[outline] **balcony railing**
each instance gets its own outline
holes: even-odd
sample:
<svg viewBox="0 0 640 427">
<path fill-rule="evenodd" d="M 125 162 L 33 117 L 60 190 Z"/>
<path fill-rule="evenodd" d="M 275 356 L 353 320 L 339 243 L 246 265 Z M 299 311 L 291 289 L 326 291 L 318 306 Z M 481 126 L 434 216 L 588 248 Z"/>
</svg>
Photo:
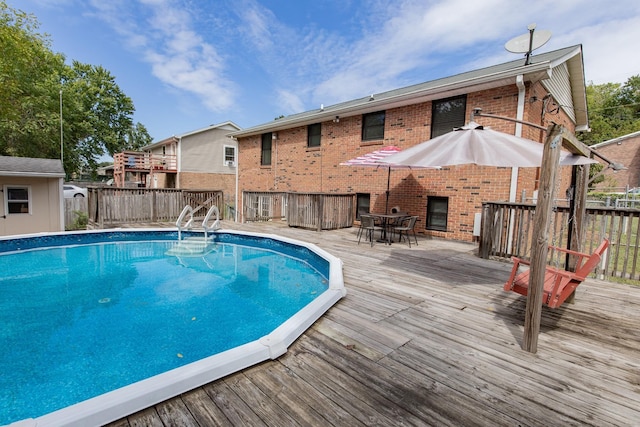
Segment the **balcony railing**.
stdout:
<svg viewBox="0 0 640 427">
<path fill-rule="evenodd" d="M 149 171 L 177 171 L 177 157 L 174 155 L 158 155 L 149 153 L 137 152 L 123 152 L 114 154 L 114 166 L 115 172 L 123 172 L 126 170 Z"/>
</svg>

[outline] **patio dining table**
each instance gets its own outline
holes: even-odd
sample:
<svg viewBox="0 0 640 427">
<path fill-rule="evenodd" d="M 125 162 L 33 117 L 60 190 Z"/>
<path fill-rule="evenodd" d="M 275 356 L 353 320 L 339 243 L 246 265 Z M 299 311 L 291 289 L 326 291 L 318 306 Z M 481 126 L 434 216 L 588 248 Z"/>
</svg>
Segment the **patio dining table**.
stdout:
<svg viewBox="0 0 640 427">
<path fill-rule="evenodd" d="M 388 229 L 390 228 L 392 224 L 396 224 L 389 221 L 394 220 L 398 220 L 404 218 L 408 216 L 408 214 L 404 213 L 378 214 L 374 213 L 370 213 L 370 215 L 381 222 L 383 229 L 382 233 L 383 233 L 382 237 L 377 241 L 391 245 L 392 243 L 391 234 Z"/>
</svg>

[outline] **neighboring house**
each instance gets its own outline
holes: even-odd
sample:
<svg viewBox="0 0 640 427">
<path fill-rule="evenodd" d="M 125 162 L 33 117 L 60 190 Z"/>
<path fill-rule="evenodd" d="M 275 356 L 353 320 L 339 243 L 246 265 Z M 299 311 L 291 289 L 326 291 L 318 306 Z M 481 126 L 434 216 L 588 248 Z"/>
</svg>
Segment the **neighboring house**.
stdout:
<svg viewBox="0 0 640 427">
<path fill-rule="evenodd" d="M 223 190 L 227 199 L 235 194 L 235 179 L 237 155 L 237 141 L 227 136 L 230 132 L 237 132 L 241 128 L 229 121 L 168 138 L 142 148 L 142 152 L 129 152 L 117 153 L 114 157 L 114 185 L 124 187 L 169 188 Z"/>
<path fill-rule="evenodd" d="M 640 131 L 638 131 L 590 146 L 590 148 L 602 154 L 609 160 L 622 164 L 626 169 L 616 171 L 610 168 L 603 172 L 605 178 L 604 181 L 596 185 L 596 188 L 604 190 L 623 191 L 627 188 L 631 188 L 640 187 Z"/>
<path fill-rule="evenodd" d="M 0 236 L 45 232 L 64 231 L 64 215 L 63 184 L 65 175 L 61 160 L 0 156 L 0 190 L 2 194 L 2 203 L 0 207 Z"/>
<path fill-rule="evenodd" d="M 387 168 L 344 167 L 338 164 L 390 144 L 405 149 L 465 124 L 474 108 L 481 108 L 483 113 L 503 116 L 547 126 L 553 122 L 563 125 L 571 132 L 588 130 L 588 125 L 582 47 L 578 45 L 533 56 L 528 66 L 523 58 L 506 63 L 353 100 L 285 117 L 230 134 L 238 140 L 239 158 L 239 189 L 244 192 L 295 192 L 350 193 L 356 196 L 357 211 L 384 212 L 387 183 Z M 529 200 L 537 188 L 537 168 L 496 168 L 468 165 L 448 167 L 438 170 L 391 170 L 389 207 L 395 206 L 414 215 L 419 215 L 418 231 L 431 235 L 459 240 L 473 241 L 474 222 L 481 211 L 483 201 L 520 201 L 522 194 Z M 495 130 L 518 135 L 540 142 L 544 141 L 544 132 L 535 128 L 493 118 L 477 117 L 476 121 Z M 570 181 L 570 168 L 563 168 L 558 193 L 564 195 Z"/>
<path fill-rule="evenodd" d="M 97 173 L 98 177 L 101 182 L 113 182 L 114 170 L 114 166 L 112 163 L 111 165 L 103 166 L 97 168 Z"/>
</svg>

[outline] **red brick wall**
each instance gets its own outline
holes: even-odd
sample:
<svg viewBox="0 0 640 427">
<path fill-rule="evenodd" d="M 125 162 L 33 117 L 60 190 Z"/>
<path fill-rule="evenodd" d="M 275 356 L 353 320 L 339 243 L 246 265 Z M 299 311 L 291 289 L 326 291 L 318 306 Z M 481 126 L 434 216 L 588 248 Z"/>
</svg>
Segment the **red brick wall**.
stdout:
<svg viewBox="0 0 640 427">
<path fill-rule="evenodd" d="M 307 126 L 277 132 L 277 139 L 272 142 L 272 166 L 260 166 L 261 148 L 261 136 L 239 138 L 239 188 L 248 191 L 283 191 L 339 193 L 371 193 L 371 212 L 384 212 L 388 170 L 380 168 L 339 166 L 339 163 L 391 144 L 405 149 L 429 139 L 431 130 L 431 101 L 409 106 L 386 110 L 384 140 L 363 142 L 361 138 L 362 116 L 341 117 L 338 123 L 331 121 L 322 123 L 321 148 L 307 148 Z M 395 206 L 420 217 L 416 230 L 432 235 L 461 240 L 471 241 L 475 213 L 480 212 L 483 201 L 508 201 L 511 168 L 480 167 L 473 165 L 446 167 L 441 170 L 409 170 L 391 169 L 389 207 Z M 474 107 L 482 108 L 483 112 L 509 117 L 516 117 L 518 89 L 515 85 L 469 94 L 467 100 L 467 118 Z M 449 207 L 447 233 L 425 230 L 427 200 L 429 196 L 449 197 Z M 537 186 L 538 168 L 519 168 L 517 195 L 518 202 L 523 189 L 529 199 Z M 480 117 L 475 120 L 496 130 L 514 134 L 515 122 Z M 541 102 L 528 103 L 525 109 L 525 120 L 535 121 L 531 118 L 537 116 L 536 123 L 540 123 Z M 544 134 L 523 125 L 523 135 L 541 142 Z M 528 89 L 527 98 L 536 94 L 539 100 L 544 96 L 540 84 Z M 563 195 L 569 179 L 568 167 L 558 191 Z M 557 123 L 562 113 L 551 118 Z"/>
<path fill-rule="evenodd" d="M 223 192 L 225 202 L 232 202 L 235 198 L 235 175 L 227 174 L 199 173 L 185 172 L 181 172 L 179 177 L 180 183 L 180 188 L 194 190 L 222 190 Z"/>
<path fill-rule="evenodd" d="M 612 143 L 600 147 L 596 150 L 610 160 L 622 164 L 628 169 L 619 171 L 614 171 L 610 169 L 604 172 L 605 181 L 597 185 L 597 189 L 606 189 L 614 191 L 624 191 L 625 187 L 634 188 L 640 186 L 640 136 L 636 136 L 621 140 L 619 143 Z"/>
</svg>

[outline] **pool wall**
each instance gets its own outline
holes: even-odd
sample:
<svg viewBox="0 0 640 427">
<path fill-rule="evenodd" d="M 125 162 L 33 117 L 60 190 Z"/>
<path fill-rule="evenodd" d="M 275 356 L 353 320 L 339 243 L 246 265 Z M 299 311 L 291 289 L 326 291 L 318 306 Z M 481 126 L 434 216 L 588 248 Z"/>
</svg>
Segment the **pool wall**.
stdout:
<svg viewBox="0 0 640 427">
<path fill-rule="evenodd" d="M 290 250 L 308 252 L 318 256 L 315 267 L 329 278 L 329 288 L 269 334 L 257 340 L 95 397 L 34 419 L 28 419 L 9 424 L 13 427 L 76 426 L 102 425 L 114 421 L 163 401 L 261 362 L 281 356 L 296 339 L 338 301 L 347 294 L 344 285 L 341 260 L 313 244 L 275 235 L 226 230 L 219 230 L 213 234 L 215 241 L 239 243 L 245 241 L 259 245 L 262 241 L 274 246 L 274 250 L 281 249 L 286 253 Z M 48 233 L 0 238 L 0 252 L 14 251 L 34 248 L 42 245 L 42 239 L 64 237 L 65 245 L 101 242 L 148 236 L 155 236 L 159 239 L 166 239 L 168 235 L 177 238 L 177 230 L 167 229 L 113 229 L 115 230 L 88 231 L 69 233 Z M 323 265 L 328 266 L 328 275 L 326 270 Z"/>
</svg>

